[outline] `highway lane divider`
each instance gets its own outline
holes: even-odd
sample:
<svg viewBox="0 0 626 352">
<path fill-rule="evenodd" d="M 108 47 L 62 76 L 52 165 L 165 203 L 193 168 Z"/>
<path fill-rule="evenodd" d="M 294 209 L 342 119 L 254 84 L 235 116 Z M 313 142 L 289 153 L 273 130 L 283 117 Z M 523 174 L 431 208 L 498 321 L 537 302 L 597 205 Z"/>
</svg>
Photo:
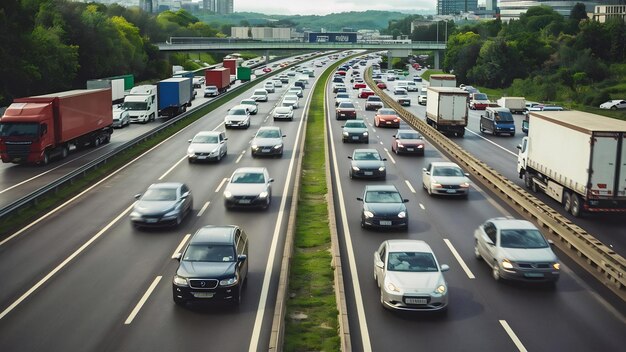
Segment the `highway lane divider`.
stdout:
<svg viewBox="0 0 626 352">
<path fill-rule="evenodd" d="M 232 89 L 216 98 L 165 122 L 153 129 L 124 144 L 71 172 L 40 188 L 0 209 L 0 238 L 28 224 L 40 214 L 54 207 L 78 193 L 91 184 L 124 165 L 139 155 L 218 108 L 240 95 L 244 91 L 265 80 L 289 69 L 295 65 L 329 55 L 323 52 L 322 54 L 294 63 L 273 71 L 269 74 L 261 75 Z"/>
<path fill-rule="evenodd" d="M 592 235 L 573 223 L 553 209 L 463 149 L 451 140 L 405 109 L 382 90 L 377 87 L 372 78 L 372 70 L 369 66 L 365 75 L 365 81 L 374 92 L 379 95 L 386 105 L 396 110 L 402 119 L 429 140 L 432 144 L 470 172 L 479 182 L 522 215 L 527 219 L 534 221 L 552 237 L 558 247 L 624 301 L 626 301 L 626 259 L 598 240 Z"/>
</svg>

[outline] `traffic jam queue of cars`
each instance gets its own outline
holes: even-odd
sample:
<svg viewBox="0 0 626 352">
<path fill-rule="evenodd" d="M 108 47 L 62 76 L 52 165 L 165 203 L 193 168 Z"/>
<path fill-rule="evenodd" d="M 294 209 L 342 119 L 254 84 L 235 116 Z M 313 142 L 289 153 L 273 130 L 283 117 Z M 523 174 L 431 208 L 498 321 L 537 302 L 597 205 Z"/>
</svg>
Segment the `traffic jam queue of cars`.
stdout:
<svg viewBox="0 0 626 352">
<path fill-rule="evenodd" d="M 450 269 L 448 265 L 440 263 L 430 246 L 425 241 L 408 239 L 385 240 L 373 254 L 373 275 L 380 292 L 380 301 L 383 308 L 405 311 L 432 311 L 446 313 L 448 306 L 448 285 L 442 273 Z M 508 280 L 555 283 L 559 279 L 560 263 L 551 248 L 551 244 L 531 222 L 506 217 L 488 219 L 473 232 L 474 254 L 477 260 L 483 260 L 491 269 L 495 281 Z M 387 176 L 386 160 L 375 147 L 356 147 L 349 157 L 349 179 L 379 180 L 383 182 L 366 184 L 361 195 L 356 199 L 361 202 L 360 224 L 363 229 L 407 231 L 409 226 L 407 206 L 409 202 L 395 185 L 384 183 Z M 398 129 L 391 139 L 391 151 L 396 154 L 424 156 L 425 141 L 417 131 L 401 125 L 401 118 L 395 110 L 385 107 L 381 99 L 370 89 L 361 85 L 360 80 L 353 83 L 352 89 L 359 100 L 365 101 L 365 110 L 375 110 L 374 126 L 378 128 L 391 128 Z M 341 125 L 342 143 L 369 143 L 369 132 L 365 117 L 356 108 L 359 104 L 351 99 L 344 80 L 345 75 L 352 69 L 350 76 L 361 76 L 354 73 L 359 65 L 356 61 L 340 68 L 332 80 L 332 90 L 335 94 L 335 119 L 344 120 Z M 470 193 L 469 175 L 453 162 L 432 161 L 422 171 L 422 187 L 427 195 L 441 197 L 450 196 L 467 199 Z M 503 125 L 510 120 L 505 109 L 489 108 L 482 102 L 483 96 L 475 95 L 472 108 L 488 108 L 481 124 L 481 131 L 488 130 L 495 134 L 503 133 L 514 134 Z M 402 105 L 410 106 L 410 92 L 420 93 L 420 87 L 412 84 L 409 92 L 409 86 L 389 88 L 391 97 Z M 498 122 L 488 125 L 489 120 Z M 375 68 L 374 74 L 381 72 Z"/>
</svg>

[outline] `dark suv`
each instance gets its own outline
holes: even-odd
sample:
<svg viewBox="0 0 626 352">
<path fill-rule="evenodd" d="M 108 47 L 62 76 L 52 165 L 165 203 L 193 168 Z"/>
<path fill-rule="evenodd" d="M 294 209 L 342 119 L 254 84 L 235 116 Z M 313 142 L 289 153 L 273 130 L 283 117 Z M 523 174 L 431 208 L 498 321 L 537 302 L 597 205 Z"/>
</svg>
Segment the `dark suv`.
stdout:
<svg viewBox="0 0 626 352">
<path fill-rule="evenodd" d="M 504 133 L 514 137 L 516 130 L 513 116 L 509 109 L 501 107 L 495 108 L 488 107 L 483 115 L 481 115 L 480 122 L 480 130 L 483 134 L 487 130 L 496 136 Z"/>
<path fill-rule="evenodd" d="M 238 306 L 241 302 L 242 288 L 247 278 L 248 268 L 248 241 L 246 233 L 237 226 L 231 225 L 227 226 L 205 226 L 201 228 L 194 234 L 183 252 L 177 254 L 177 259 L 181 262 L 173 279 L 173 299 L 176 304 L 183 305 L 189 301 L 201 301 L 230 302 Z"/>
</svg>

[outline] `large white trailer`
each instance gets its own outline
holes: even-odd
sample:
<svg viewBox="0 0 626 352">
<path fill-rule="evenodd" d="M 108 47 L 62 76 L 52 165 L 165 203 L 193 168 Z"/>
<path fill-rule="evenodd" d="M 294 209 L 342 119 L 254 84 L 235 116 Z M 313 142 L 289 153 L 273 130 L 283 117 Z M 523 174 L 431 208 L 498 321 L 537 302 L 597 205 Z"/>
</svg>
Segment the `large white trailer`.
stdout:
<svg viewBox="0 0 626 352">
<path fill-rule="evenodd" d="M 626 122 L 594 114 L 576 111 L 557 111 L 547 112 L 539 111 L 529 113 L 529 121 L 532 126 L 527 137 L 524 137 L 519 147 L 517 170 L 520 178 L 524 179 L 527 187 L 535 191 L 543 191 L 552 198 L 563 204 L 565 210 L 578 217 L 585 212 L 626 212 Z"/>
<path fill-rule="evenodd" d="M 453 134 L 457 136 L 463 136 L 468 122 L 468 108 L 467 104 L 469 93 L 459 88 L 447 87 L 434 87 L 430 86 L 427 91 L 426 114 L 426 122 L 431 126 L 443 133 Z"/>
</svg>

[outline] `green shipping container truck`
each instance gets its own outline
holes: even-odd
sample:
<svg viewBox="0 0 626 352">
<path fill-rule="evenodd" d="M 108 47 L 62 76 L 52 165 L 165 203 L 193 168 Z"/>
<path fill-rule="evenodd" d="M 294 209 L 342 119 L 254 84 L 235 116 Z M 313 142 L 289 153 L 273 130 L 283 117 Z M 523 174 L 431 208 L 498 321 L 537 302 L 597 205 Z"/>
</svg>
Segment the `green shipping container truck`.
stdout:
<svg viewBox="0 0 626 352">
<path fill-rule="evenodd" d="M 237 79 L 243 82 L 250 81 L 251 77 L 251 68 L 249 67 L 237 67 Z"/>
</svg>

